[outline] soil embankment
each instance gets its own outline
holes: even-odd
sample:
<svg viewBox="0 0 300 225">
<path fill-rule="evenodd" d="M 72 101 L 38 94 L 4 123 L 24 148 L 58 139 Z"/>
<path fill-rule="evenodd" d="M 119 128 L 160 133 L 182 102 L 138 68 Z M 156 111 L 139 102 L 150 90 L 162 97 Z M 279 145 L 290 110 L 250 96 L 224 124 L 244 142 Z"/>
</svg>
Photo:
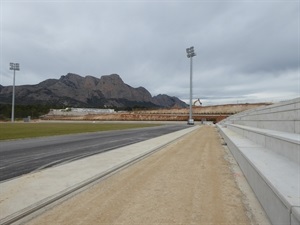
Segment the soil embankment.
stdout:
<svg viewBox="0 0 300 225">
<path fill-rule="evenodd" d="M 79 115 L 72 113 L 72 109 L 69 109 L 69 111 L 62 110 L 55 113 L 51 111 L 46 115 L 41 118 L 47 120 L 72 120 L 103 121 L 187 121 L 189 117 L 189 108 L 172 108 L 170 109 L 142 110 L 136 110 L 129 112 L 124 111 L 120 112 L 108 113 L 94 113 L 90 112 L 85 114 Z M 255 108 L 260 106 L 269 105 L 269 103 L 258 103 L 254 104 L 229 104 L 225 105 L 205 106 L 193 106 L 193 119 L 196 121 L 212 121 L 216 123 L 224 119 L 229 116 L 246 110 Z"/>
</svg>

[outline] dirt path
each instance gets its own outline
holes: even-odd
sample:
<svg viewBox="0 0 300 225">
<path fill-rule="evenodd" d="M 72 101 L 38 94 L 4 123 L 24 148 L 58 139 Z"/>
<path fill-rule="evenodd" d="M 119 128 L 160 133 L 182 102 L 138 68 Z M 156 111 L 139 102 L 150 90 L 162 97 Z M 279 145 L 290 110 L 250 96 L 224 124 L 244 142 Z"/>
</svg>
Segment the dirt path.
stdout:
<svg viewBox="0 0 300 225">
<path fill-rule="evenodd" d="M 216 224 L 237 224 L 241 225 L 251 224 L 247 210 L 242 200 L 244 196 L 237 186 L 228 161 L 224 160 L 225 153 L 216 129 L 211 126 L 204 126 L 186 137 L 132 166 L 127 168 L 50 210 L 27 224 L 34 225 L 47 224 L 64 225 L 85 224 L 94 225 L 140 225 L 144 224 L 149 225 L 157 224 L 161 225 L 174 224 L 201 224 L 205 225 Z"/>
</svg>

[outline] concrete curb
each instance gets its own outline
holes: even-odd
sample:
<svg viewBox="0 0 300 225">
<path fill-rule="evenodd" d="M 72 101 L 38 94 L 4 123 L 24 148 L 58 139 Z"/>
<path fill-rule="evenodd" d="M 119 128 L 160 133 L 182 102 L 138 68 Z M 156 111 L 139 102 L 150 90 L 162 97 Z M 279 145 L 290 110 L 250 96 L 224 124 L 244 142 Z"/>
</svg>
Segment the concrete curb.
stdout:
<svg viewBox="0 0 300 225">
<path fill-rule="evenodd" d="M 53 206 L 63 200 L 89 187 L 97 182 L 137 162 L 161 149 L 171 143 L 198 129 L 200 126 L 194 126 L 189 128 L 175 132 L 145 141 L 134 144 L 101 154 L 89 157 L 63 165 L 43 170 L 36 173 L 26 175 L 16 179 L 0 184 L 1 195 L 0 202 L 0 214 L 0 225 L 16 224 L 27 221 L 37 214 L 42 212 L 45 208 Z M 95 171 L 93 176 L 71 181 L 72 175 L 70 178 L 63 175 L 63 171 L 67 171 L 75 173 L 82 169 L 77 165 L 88 165 L 92 166 L 102 162 L 110 158 L 112 162 L 107 162 L 106 166 L 99 168 L 99 172 Z M 61 189 L 52 190 L 52 185 L 60 183 L 66 183 L 59 188 Z M 101 156 L 106 156 L 105 160 L 100 160 Z M 127 152 L 129 156 L 124 157 L 124 152 Z M 91 168 L 85 168 L 88 174 Z M 123 159 L 115 161 L 118 156 Z M 41 181 L 44 185 L 39 184 L 39 177 Z M 43 189 L 48 186 L 48 192 Z M 67 184 L 74 182 L 69 187 Z M 16 190 L 15 195 L 11 190 Z M 30 183 L 35 181 L 35 185 Z M 36 197 L 32 200 L 32 196 Z"/>
</svg>

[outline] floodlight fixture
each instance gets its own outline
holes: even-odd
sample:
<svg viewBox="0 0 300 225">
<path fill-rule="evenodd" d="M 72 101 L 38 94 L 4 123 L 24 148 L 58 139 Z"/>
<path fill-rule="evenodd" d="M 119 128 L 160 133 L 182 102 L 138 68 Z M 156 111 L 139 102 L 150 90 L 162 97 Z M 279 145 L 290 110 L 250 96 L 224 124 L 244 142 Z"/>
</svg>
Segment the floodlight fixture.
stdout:
<svg viewBox="0 0 300 225">
<path fill-rule="evenodd" d="M 194 51 L 194 47 L 193 46 L 191 47 L 186 49 L 188 59 L 189 58 L 196 56 L 195 52 Z"/>
<path fill-rule="evenodd" d="M 10 63 L 10 70 L 15 70 L 19 71 L 20 70 L 19 63 Z"/>
</svg>

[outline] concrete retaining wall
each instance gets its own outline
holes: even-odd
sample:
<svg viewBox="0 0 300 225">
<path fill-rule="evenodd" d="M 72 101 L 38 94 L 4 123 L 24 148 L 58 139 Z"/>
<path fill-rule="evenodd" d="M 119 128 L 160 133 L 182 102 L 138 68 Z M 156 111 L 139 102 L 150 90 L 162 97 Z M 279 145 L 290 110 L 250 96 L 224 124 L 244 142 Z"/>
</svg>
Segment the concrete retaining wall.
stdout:
<svg viewBox="0 0 300 225">
<path fill-rule="evenodd" d="M 255 193 L 273 225 L 281 225 L 285 224 L 290 225 L 300 225 L 300 125 L 300 98 L 268 106 L 250 110 L 234 115 L 219 123 L 218 126 L 220 132 L 232 153 L 237 161 L 249 183 Z"/>
<path fill-rule="evenodd" d="M 67 108 L 65 109 L 51 109 L 49 113 L 47 114 L 50 116 L 82 116 L 92 114 L 110 114 L 115 113 L 115 110 L 113 109 L 105 109 L 87 108 Z"/>
</svg>

